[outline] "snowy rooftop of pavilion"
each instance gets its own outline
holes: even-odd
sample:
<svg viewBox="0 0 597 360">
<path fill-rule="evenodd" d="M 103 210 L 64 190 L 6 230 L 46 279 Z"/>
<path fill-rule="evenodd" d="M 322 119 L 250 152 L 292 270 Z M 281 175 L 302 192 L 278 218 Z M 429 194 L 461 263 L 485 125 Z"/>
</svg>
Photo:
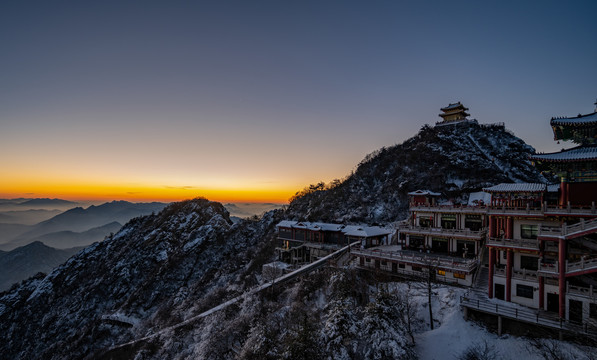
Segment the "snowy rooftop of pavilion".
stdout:
<svg viewBox="0 0 597 360">
<path fill-rule="evenodd" d="M 570 117 L 552 118 L 550 122 L 552 126 L 553 125 L 581 125 L 588 124 L 597 123 L 597 112 L 592 112 L 594 113 L 584 115 L 580 115 L 576 117 Z"/>
<path fill-rule="evenodd" d="M 408 195 L 411 196 L 440 196 L 441 194 L 442 193 L 438 193 L 427 190 L 415 190 L 417 191 L 409 192 Z"/>
<path fill-rule="evenodd" d="M 539 160 L 553 162 L 563 162 L 581 160 L 597 160 L 597 146 L 581 146 L 573 148 L 559 152 L 551 153 L 535 154 L 530 156 L 530 159 L 535 160 Z"/>
<path fill-rule="evenodd" d="M 538 183 L 502 183 L 488 188 L 484 188 L 483 191 L 492 193 L 493 192 L 544 192 L 547 186 L 546 184 Z"/>
<path fill-rule="evenodd" d="M 345 236 L 362 237 L 371 237 L 387 235 L 394 233 L 393 230 L 375 226 L 353 225 L 349 225 L 315 222 L 303 222 L 284 220 L 276 225 L 279 229 L 281 227 L 299 229 L 305 229 L 315 231 L 341 231 Z"/>
</svg>

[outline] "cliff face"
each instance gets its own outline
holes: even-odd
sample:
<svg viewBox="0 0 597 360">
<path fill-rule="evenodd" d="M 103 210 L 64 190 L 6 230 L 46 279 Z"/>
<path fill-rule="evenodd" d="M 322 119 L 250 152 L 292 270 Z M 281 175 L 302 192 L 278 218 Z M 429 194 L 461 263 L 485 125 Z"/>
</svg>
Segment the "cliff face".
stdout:
<svg viewBox="0 0 597 360">
<path fill-rule="evenodd" d="M 534 168 L 528 159 L 528 155 L 536 151 L 501 125 L 480 125 L 474 122 L 464 122 L 451 125 L 432 127 L 426 126 L 415 136 L 401 144 L 381 149 L 366 157 L 346 180 L 329 185 L 318 184 L 299 192 L 289 205 L 289 216 L 295 219 L 344 222 L 386 223 L 405 218 L 408 206 L 407 193 L 418 189 L 427 189 L 442 193 L 445 200 L 464 201 L 464 195 L 501 182 L 548 182 L 554 179 L 547 179 Z"/>
</svg>

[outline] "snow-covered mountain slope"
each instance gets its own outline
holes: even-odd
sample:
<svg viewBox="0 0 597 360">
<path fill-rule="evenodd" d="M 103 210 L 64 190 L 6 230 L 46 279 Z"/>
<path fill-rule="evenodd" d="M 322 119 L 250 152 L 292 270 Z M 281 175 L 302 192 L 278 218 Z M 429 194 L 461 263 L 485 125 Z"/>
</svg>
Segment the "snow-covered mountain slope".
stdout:
<svg viewBox="0 0 597 360">
<path fill-rule="evenodd" d="M 82 248 L 61 249 L 57 249 L 48 246 L 38 241 L 26 245 L 8 252 L 0 252 L 0 291 L 6 290 L 15 283 L 34 275 L 39 272 L 49 272 L 54 268 L 64 262 Z"/>
<path fill-rule="evenodd" d="M 385 223 L 403 219 L 406 215 L 408 205 L 407 193 L 419 189 L 427 189 L 442 193 L 446 200 L 464 201 L 463 195 L 502 182 L 550 182 L 554 179 L 546 179 L 532 165 L 528 159 L 528 155 L 535 152 L 533 148 L 507 130 L 503 125 L 480 125 L 475 122 L 465 122 L 447 126 L 423 127 L 418 134 L 401 144 L 379 150 L 367 156 L 352 174 L 343 181 L 337 181 L 328 185 L 323 184 L 313 185 L 298 193 L 289 206 L 289 217 L 317 221 Z"/>
<path fill-rule="evenodd" d="M 3 357 L 14 359 L 70 359 L 90 356 L 99 350 L 165 326 L 232 296 L 256 283 L 254 271 L 273 255 L 273 245 L 270 238 L 275 224 L 280 218 L 280 213 L 270 212 L 260 220 L 246 220 L 234 226 L 222 204 L 196 199 L 170 205 L 158 214 L 133 219 L 111 238 L 86 248 L 45 277 L 40 275 L 25 281 L 0 295 L 0 328 L 4 341 L 0 342 L 0 352 Z M 114 318 L 125 319 L 129 322 L 113 322 Z"/>
</svg>

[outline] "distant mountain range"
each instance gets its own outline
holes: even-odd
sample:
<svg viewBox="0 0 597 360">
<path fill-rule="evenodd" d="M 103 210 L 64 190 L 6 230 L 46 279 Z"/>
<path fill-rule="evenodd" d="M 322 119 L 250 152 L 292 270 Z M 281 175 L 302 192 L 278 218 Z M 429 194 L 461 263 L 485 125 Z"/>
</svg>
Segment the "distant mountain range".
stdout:
<svg viewBox="0 0 597 360">
<path fill-rule="evenodd" d="M 81 207 L 73 208 L 35 225 L 28 226 L 13 224 L 0 224 L 0 250 L 10 250 L 37 240 L 42 240 L 49 245 L 56 246 L 60 248 L 78 246 L 86 246 L 96 241 L 100 241 L 111 232 L 118 231 L 116 227 L 127 222 L 132 218 L 160 211 L 167 204 L 158 202 L 146 203 L 133 203 L 125 201 L 115 201 L 96 206 L 92 205 L 85 209 Z"/>
<path fill-rule="evenodd" d="M 29 209 L 27 210 L 18 210 L 6 211 L 0 212 L 0 223 L 10 224 L 14 224 L 33 225 L 57 215 L 64 211 L 56 209 L 51 210 L 43 209 Z"/>
<path fill-rule="evenodd" d="M 83 248 L 76 248 L 60 250 L 49 247 L 37 241 L 13 250 L 9 252 L 0 252 L 0 292 L 8 289 L 13 284 L 34 275 L 39 272 L 48 273 L 57 266 L 62 263 Z"/>
<path fill-rule="evenodd" d="M 39 198 L 34 199 L 30 199 L 23 202 L 18 203 L 19 206 L 27 207 L 44 206 L 42 207 L 51 206 L 76 206 L 78 203 L 61 199 Z"/>
</svg>

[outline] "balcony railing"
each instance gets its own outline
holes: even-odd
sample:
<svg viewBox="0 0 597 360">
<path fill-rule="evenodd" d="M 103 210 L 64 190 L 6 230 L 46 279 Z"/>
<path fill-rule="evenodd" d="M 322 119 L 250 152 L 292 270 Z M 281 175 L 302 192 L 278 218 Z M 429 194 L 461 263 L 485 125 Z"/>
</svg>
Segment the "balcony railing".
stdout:
<svg viewBox="0 0 597 360">
<path fill-rule="evenodd" d="M 452 236 L 456 236 L 465 237 L 476 239 L 481 239 L 485 235 L 486 231 L 485 229 L 477 231 L 475 231 L 468 229 L 449 229 L 434 227 L 425 227 L 406 225 L 400 225 L 398 230 L 405 232 L 409 232 L 426 235 Z"/>
<path fill-rule="evenodd" d="M 577 271 L 593 270 L 593 269 L 597 270 L 597 257 L 593 257 L 595 258 L 581 258 L 581 260 L 573 262 L 567 262 L 566 271 L 566 273 L 579 272 Z"/>
<path fill-rule="evenodd" d="M 560 227 L 548 226 L 541 226 L 538 231 L 538 236 L 551 237 L 563 237 L 576 233 L 581 233 L 588 230 L 597 230 L 597 218 L 589 221 L 585 221 L 583 219 L 578 223 L 570 225 L 565 225 Z"/>
<path fill-rule="evenodd" d="M 479 262 L 475 259 L 471 259 L 467 260 L 463 259 L 416 253 L 412 253 L 403 251 L 389 252 L 377 250 L 352 250 L 351 252 L 353 255 L 373 258 L 383 260 L 396 261 L 412 263 L 421 265 L 424 267 L 434 266 L 444 268 L 460 271 L 470 272 L 474 270 Z"/>
<path fill-rule="evenodd" d="M 537 271 L 529 270 L 525 269 L 517 270 L 512 269 L 512 278 L 520 279 L 525 280 L 536 280 L 538 275 L 537 276 Z M 496 267 L 495 269 L 494 267 L 494 275 L 506 277 L 506 269 L 504 268 L 500 268 Z"/>
<path fill-rule="evenodd" d="M 540 259 L 539 262 L 539 272 L 547 273 L 556 275 L 559 274 L 559 262 L 556 261 L 552 263 L 553 262 L 545 262 Z"/>
<path fill-rule="evenodd" d="M 534 310 L 514 305 L 510 303 L 503 303 L 479 299 L 474 299 L 460 296 L 460 305 L 471 309 L 495 315 L 503 316 L 509 318 L 533 324 L 536 324 L 557 329 L 563 329 L 577 333 L 590 334 L 588 335 L 597 336 L 597 329 L 593 323 L 586 321 L 581 324 L 575 324 L 556 317 L 543 311 Z"/>
<path fill-rule="evenodd" d="M 597 290 L 593 286 L 587 287 L 576 286 L 572 285 L 568 285 L 567 293 L 569 294 L 578 295 L 586 297 L 593 299 L 597 299 Z"/>
<path fill-rule="evenodd" d="M 488 206 L 465 206 L 443 205 L 411 205 L 409 209 L 411 211 L 425 211 L 432 212 L 455 213 L 466 213 L 485 214 L 488 210 Z"/>
<path fill-rule="evenodd" d="M 539 244 L 538 240 L 528 239 L 508 239 L 494 238 L 490 238 L 486 241 L 488 246 L 496 246 L 518 248 L 522 248 L 526 249 L 539 250 Z"/>
<path fill-rule="evenodd" d="M 497 214 L 514 215 L 518 214 L 523 215 L 525 214 L 530 215 L 567 215 L 571 214 L 578 215 L 597 215 L 596 207 L 575 207 L 569 206 L 565 207 L 551 206 L 543 205 L 539 207 L 534 207 L 528 206 L 522 207 L 504 206 L 506 205 L 498 206 L 488 206 L 488 214 Z"/>
</svg>

